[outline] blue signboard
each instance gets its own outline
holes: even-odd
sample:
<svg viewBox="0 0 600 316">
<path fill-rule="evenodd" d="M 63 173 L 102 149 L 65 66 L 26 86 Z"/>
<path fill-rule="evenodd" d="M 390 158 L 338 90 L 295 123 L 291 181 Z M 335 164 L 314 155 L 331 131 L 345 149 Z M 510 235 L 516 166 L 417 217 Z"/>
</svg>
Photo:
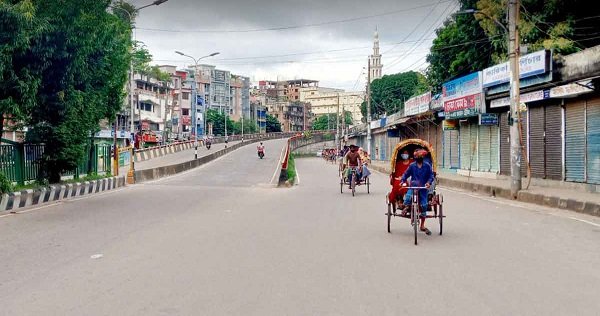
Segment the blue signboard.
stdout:
<svg viewBox="0 0 600 316">
<path fill-rule="evenodd" d="M 204 97 L 200 95 L 197 95 L 196 98 L 196 104 L 199 106 L 203 106 L 204 104 Z"/>
<path fill-rule="evenodd" d="M 497 114 L 495 113 L 485 113 L 479 115 L 479 125 L 490 126 L 497 126 L 499 123 L 499 119 Z"/>
</svg>

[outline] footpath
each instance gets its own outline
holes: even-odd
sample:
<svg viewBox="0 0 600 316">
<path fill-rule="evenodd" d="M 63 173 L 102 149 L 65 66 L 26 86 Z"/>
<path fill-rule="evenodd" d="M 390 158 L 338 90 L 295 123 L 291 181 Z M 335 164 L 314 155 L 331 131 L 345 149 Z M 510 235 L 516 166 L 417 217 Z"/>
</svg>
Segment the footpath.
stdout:
<svg viewBox="0 0 600 316">
<path fill-rule="evenodd" d="M 596 216 L 600 216 L 600 194 L 596 193 L 586 192 L 580 189 L 561 187 L 554 187 L 538 186 L 531 184 L 527 190 L 523 190 L 519 192 L 516 200 L 523 202 L 536 204 L 550 207 L 564 209 Z M 457 188 L 464 190 L 501 198 L 512 199 L 510 192 L 510 181 L 503 179 L 494 179 L 469 177 L 443 171 L 438 173 L 438 181 L 441 186 Z M 390 162 L 374 161 L 370 164 L 372 169 L 388 174 L 390 173 Z M 525 186 L 527 179 L 523 179 L 523 186 Z"/>
</svg>

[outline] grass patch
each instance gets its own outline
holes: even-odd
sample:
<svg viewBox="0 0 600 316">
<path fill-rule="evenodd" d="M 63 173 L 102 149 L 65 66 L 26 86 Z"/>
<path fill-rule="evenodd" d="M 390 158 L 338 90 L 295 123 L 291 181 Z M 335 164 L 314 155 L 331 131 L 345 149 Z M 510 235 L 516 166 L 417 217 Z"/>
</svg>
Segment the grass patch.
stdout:
<svg viewBox="0 0 600 316">
<path fill-rule="evenodd" d="M 295 182 L 296 176 L 295 158 L 296 154 L 292 154 L 294 153 L 290 154 L 288 161 L 287 172 L 287 177 L 289 182 L 293 184 Z"/>
</svg>

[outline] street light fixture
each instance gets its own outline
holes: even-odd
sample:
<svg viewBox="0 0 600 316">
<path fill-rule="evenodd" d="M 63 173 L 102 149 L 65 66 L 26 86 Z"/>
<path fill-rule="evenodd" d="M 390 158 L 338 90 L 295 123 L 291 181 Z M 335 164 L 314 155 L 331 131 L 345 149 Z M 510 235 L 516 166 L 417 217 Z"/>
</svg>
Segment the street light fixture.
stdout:
<svg viewBox="0 0 600 316">
<path fill-rule="evenodd" d="M 133 58 L 130 62 L 130 81 L 129 85 L 130 111 L 130 132 L 133 136 L 135 130 L 134 123 L 134 91 L 133 84 L 134 80 L 133 65 Z M 135 42 L 135 38 L 134 27 L 132 23 L 133 19 L 132 12 L 130 12 L 121 7 L 110 5 L 109 6 L 113 11 L 116 9 L 126 13 L 128 16 L 132 39 L 132 46 Z M 134 183 L 133 172 L 134 174 L 133 157 L 133 145 L 132 143 L 130 154 L 130 166 L 127 178 L 128 183 L 132 184 Z M 115 175 L 118 175 L 118 148 L 116 139 L 117 125 L 118 121 L 116 119 L 115 126 L 114 152 L 115 166 Z M 133 10 L 133 13 L 136 13 L 143 9 L 147 7 L 153 6 L 157 6 L 168 1 L 169 0 L 157 0 L 150 4 L 140 7 Z M 132 54 L 133 52 L 133 46 L 132 48 Z"/>
<path fill-rule="evenodd" d="M 198 62 L 204 58 L 213 57 L 220 54 L 220 52 L 214 52 L 208 55 L 197 58 L 179 51 L 175 51 L 175 53 L 182 56 L 187 57 L 193 60 L 195 65 L 193 74 L 194 82 L 192 86 L 192 105 L 193 113 L 192 120 L 193 128 L 192 133 L 197 140 L 197 136 L 196 107 L 197 98 L 196 95 L 196 84 L 197 86 L 196 77 L 196 72 L 198 69 Z M 206 101 L 204 104 L 203 131 L 206 136 Z M 159 0 L 157 1 L 163 1 Z"/>
</svg>

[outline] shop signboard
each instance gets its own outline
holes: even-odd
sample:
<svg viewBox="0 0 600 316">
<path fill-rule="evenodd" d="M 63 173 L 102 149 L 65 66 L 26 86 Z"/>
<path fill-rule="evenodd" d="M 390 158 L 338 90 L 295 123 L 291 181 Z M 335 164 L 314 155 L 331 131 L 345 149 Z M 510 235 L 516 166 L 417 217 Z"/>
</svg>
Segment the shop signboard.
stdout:
<svg viewBox="0 0 600 316">
<path fill-rule="evenodd" d="M 589 80 L 581 82 L 573 83 L 565 85 L 558 86 L 550 89 L 549 93 L 549 97 L 554 98 L 569 97 L 573 97 L 594 91 L 593 83 Z"/>
<path fill-rule="evenodd" d="M 429 110 L 429 106 L 431 101 L 431 91 L 423 94 L 413 97 L 406 101 L 404 109 L 405 115 L 408 116 L 414 115 L 426 112 Z"/>
<path fill-rule="evenodd" d="M 479 115 L 479 125 L 490 126 L 497 126 L 499 122 L 498 114 L 494 113 L 484 113 Z"/>
<path fill-rule="evenodd" d="M 546 99 L 550 97 L 550 90 L 539 90 L 533 92 L 525 93 L 520 95 L 520 102 L 525 103 L 538 101 Z M 495 99 L 490 102 L 490 108 L 497 108 L 501 107 L 510 106 L 510 97 L 504 97 L 506 98 Z"/>
<path fill-rule="evenodd" d="M 519 61 L 519 78 L 526 78 L 542 74 L 548 71 L 549 68 L 548 55 L 544 49 L 533 53 L 522 56 Z M 507 62 L 490 67 L 483 70 L 483 87 L 489 87 L 509 82 L 511 73 L 509 63 Z"/>
<path fill-rule="evenodd" d="M 443 123 L 443 130 L 458 130 L 458 120 L 444 120 Z"/>
<path fill-rule="evenodd" d="M 443 99 L 441 94 L 436 94 L 438 95 L 433 96 L 431 100 L 430 107 L 433 110 L 443 110 L 444 106 L 443 103 Z"/>
<path fill-rule="evenodd" d="M 476 72 L 443 84 L 442 88 L 443 94 L 444 110 L 446 118 L 458 118 L 475 116 L 482 112 L 482 97 L 481 72 Z"/>
</svg>

